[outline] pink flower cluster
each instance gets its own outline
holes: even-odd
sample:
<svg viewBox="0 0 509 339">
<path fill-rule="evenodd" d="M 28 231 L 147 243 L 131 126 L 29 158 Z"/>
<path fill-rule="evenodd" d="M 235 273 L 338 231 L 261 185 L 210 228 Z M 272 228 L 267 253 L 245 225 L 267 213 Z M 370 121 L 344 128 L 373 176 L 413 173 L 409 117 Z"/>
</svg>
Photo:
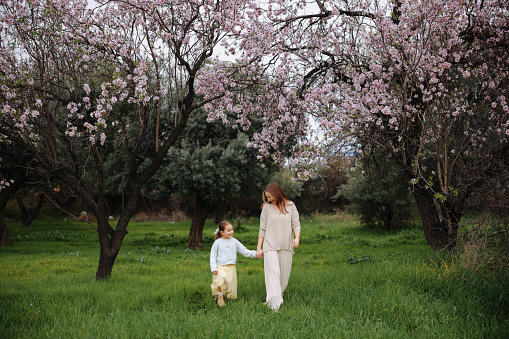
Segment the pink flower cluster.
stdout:
<svg viewBox="0 0 509 339">
<path fill-rule="evenodd" d="M 507 105 L 508 53 L 502 46 L 509 39 L 507 5 L 497 0 L 474 2 L 462 0 L 444 1 L 398 1 L 398 21 L 392 16 L 393 2 L 382 3 L 363 0 L 350 1 L 345 8 L 338 2 L 319 3 L 318 8 L 306 8 L 304 2 L 285 0 L 273 0 L 261 7 L 253 3 L 246 13 L 248 21 L 226 46 L 235 46 L 240 56 L 236 65 L 216 61 L 210 68 L 200 74 L 200 92 L 209 101 L 210 120 L 224 117 L 227 112 L 239 113 L 239 126 L 246 126 L 249 115 L 264 116 L 264 129 L 256 134 L 249 145 L 258 149 L 262 158 L 273 152 L 278 160 L 291 166 L 300 166 L 299 159 L 319 159 L 333 145 L 352 138 L 373 144 L 395 154 L 405 151 L 412 142 L 422 143 L 421 151 L 408 160 L 417 164 L 416 170 L 425 175 L 425 166 L 418 166 L 426 153 L 446 168 L 454 165 L 454 158 L 480 150 L 492 143 L 506 143 L 509 117 Z M 296 140 L 313 142 L 313 147 L 299 147 L 288 160 L 279 153 L 280 146 Z M 310 138 L 308 116 L 316 117 L 321 133 L 320 145 Z M 473 87 L 482 84 L 484 91 L 496 93 L 482 98 L 476 103 L 472 98 Z M 492 39 L 468 38 L 466 27 L 490 33 Z M 463 147 L 449 152 L 452 132 L 464 137 Z M 476 114 L 483 114 L 489 122 L 481 126 L 470 123 Z M 410 141 L 411 130 L 423 131 L 417 140 Z M 362 14 L 349 17 L 353 12 Z M 229 80 L 235 75 L 236 82 Z"/>
</svg>

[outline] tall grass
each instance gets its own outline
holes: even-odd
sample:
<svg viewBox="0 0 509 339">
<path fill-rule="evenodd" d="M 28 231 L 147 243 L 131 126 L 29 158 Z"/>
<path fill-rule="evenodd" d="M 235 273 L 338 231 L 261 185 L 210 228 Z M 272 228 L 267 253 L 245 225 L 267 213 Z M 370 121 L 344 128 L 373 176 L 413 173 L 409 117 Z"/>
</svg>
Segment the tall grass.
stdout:
<svg viewBox="0 0 509 339">
<path fill-rule="evenodd" d="M 36 221 L 29 229 L 14 223 L 11 228 L 12 245 L 0 249 L 0 338 L 253 338 L 509 338 L 509 317 L 508 276 L 488 276 L 482 273 L 471 274 L 456 263 L 454 255 L 432 253 L 418 228 L 386 232 L 364 229 L 349 215 L 302 218 L 301 245 L 296 252 L 290 281 L 283 306 L 276 314 L 263 305 L 265 294 L 262 260 L 238 257 L 239 300 L 227 300 L 227 306 L 219 309 L 210 294 L 209 252 L 216 226 L 208 220 L 204 232 L 205 249 L 201 251 L 185 250 L 190 222 L 160 222 L 132 223 L 110 279 L 99 282 L 94 280 L 99 254 L 97 235 L 91 226 L 84 223 L 48 219 Z M 258 219 L 246 219 L 234 236 L 253 250 L 257 240 Z"/>
</svg>

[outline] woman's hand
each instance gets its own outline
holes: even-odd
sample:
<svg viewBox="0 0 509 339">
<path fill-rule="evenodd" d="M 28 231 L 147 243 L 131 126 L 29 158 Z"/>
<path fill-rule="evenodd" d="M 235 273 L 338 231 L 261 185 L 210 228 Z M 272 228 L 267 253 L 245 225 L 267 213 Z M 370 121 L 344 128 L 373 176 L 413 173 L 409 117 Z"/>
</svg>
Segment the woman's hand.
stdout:
<svg viewBox="0 0 509 339">
<path fill-rule="evenodd" d="M 256 258 L 263 258 L 263 251 L 262 249 L 258 249 L 256 253 Z"/>
<path fill-rule="evenodd" d="M 299 241 L 300 237 L 296 237 L 293 241 L 293 248 L 297 248 L 299 245 Z"/>
<path fill-rule="evenodd" d="M 218 271 L 213 271 L 212 273 L 213 275 L 217 275 L 218 273 Z"/>
</svg>

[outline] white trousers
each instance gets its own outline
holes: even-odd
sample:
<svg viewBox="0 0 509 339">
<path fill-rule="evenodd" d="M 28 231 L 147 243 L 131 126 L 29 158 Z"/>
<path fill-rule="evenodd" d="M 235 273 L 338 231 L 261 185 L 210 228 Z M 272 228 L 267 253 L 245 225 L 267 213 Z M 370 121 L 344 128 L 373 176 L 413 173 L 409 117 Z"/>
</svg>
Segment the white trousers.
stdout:
<svg viewBox="0 0 509 339">
<path fill-rule="evenodd" d="M 273 310 L 278 310 L 283 301 L 283 294 L 287 287 L 292 265 L 293 253 L 289 250 L 279 250 L 277 251 L 272 251 L 264 252 L 264 268 L 266 292 L 267 293 L 266 302 Z"/>
</svg>

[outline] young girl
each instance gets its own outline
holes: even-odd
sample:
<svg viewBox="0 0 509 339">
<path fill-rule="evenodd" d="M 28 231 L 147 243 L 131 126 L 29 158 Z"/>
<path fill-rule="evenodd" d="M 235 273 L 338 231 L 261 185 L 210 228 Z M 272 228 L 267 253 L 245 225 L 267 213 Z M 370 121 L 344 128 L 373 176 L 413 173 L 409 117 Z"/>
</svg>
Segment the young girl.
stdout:
<svg viewBox="0 0 509 339">
<path fill-rule="evenodd" d="M 227 221 L 220 221 L 216 235 L 216 239 L 211 249 L 210 260 L 210 268 L 213 275 L 211 287 L 212 293 L 217 299 L 220 307 L 224 306 L 224 300 L 223 296 L 227 296 L 230 299 L 237 299 L 237 285 L 236 262 L 237 252 L 246 257 L 256 258 L 256 251 L 247 249 L 243 244 L 233 237 L 234 230 L 231 224 Z"/>
</svg>

